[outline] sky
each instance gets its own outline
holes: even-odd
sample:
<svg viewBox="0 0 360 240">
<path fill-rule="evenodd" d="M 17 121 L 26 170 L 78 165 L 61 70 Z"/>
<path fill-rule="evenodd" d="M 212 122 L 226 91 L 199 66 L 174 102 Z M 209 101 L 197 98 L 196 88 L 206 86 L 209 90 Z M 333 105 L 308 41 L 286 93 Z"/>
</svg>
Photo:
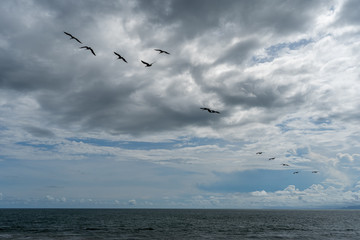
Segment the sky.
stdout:
<svg viewBox="0 0 360 240">
<path fill-rule="evenodd" d="M 0 207 L 111 208 L 236 208 L 240 209 L 297 208 L 341 208 L 360 205 L 360 65 L 360 5 L 357 0 L 310 1 L 306 0 L 223 0 L 110 0 L 106 1 L 84 0 L 2 0 L 0 11 Z M 86 50 L 82 46 L 90 46 L 97 56 Z M 211 113 L 199 108 L 209 108 L 221 113 Z M 63 32 L 70 33 L 83 43 L 72 39 Z M 128 61 L 118 60 L 114 52 L 118 53 Z M 146 68 L 141 60 L 155 64 Z M 160 53 L 153 49 L 167 50 L 170 54 Z"/>
</svg>

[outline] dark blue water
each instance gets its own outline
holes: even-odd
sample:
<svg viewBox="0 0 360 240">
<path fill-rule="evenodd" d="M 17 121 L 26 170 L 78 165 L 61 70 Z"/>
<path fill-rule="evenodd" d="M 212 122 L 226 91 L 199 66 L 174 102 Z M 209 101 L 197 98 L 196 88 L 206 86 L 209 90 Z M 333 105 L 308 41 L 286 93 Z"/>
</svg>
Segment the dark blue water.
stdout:
<svg viewBox="0 0 360 240">
<path fill-rule="evenodd" d="M 318 239 L 360 239 L 360 210 L 329 210 L 325 211 L 285 210 L 170 210 L 148 209 L 0 209 L 0 239 L 71 239 L 75 240 L 82 239 L 90 240 L 103 239 Z"/>
</svg>

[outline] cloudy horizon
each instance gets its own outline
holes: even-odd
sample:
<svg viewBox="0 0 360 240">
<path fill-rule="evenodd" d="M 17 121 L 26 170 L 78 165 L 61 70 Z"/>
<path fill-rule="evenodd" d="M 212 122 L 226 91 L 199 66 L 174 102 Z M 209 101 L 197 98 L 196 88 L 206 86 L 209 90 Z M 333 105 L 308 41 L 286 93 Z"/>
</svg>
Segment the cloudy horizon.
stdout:
<svg viewBox="0 0 360 240">
<path fill-rule="evenodd" d="M 313 1 L 216 0 L 128 1 L 117 0 L 101 1 L 88 1 L 6 0 L 1 2 L 0 29 L 0 207 L 95 207 L 186 208 L 341 208 L 360 205 L 359 96 L 360 5 L 354 0 Z M 83 43 L 73 40 L 63 32 L 70 33 Z M 210 108 L 221 113 L 211 113 L 199 108 Z M 89 45 L 97 55 L 81 48 Z M 115 51 L 126 59 L 127 63 L 116 57 Z M 153 49 L 163 49 L 171 54 L 159 53 Z M 155 64 L 146 68 L 141 60 Z"/>
</svg>

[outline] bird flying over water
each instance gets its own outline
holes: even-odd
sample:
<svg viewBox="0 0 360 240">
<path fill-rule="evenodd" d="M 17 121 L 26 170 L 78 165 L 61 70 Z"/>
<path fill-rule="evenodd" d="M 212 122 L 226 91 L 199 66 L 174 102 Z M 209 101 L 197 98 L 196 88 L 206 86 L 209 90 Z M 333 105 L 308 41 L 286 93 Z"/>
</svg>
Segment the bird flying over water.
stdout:
<svg viewBox="0 0 360 240">
<path fill-rule="evenodd" d="M 66 32 L 64 32 L 64 33 L 72 38 L 69 39 L 74 39 L 78 42 L 82 44 L 82 43 L 79 39 L 75 37 L 71 34 Z"/>
<path fill-rule="evenodd" d="M 84 46 L 79 48 L 85 48 L 86 50 L 90 50 L 95 57 L 96 55 L 92 48 L 87 46 Z"/>
<path fill-rule="evenodd" d="M 275 157 L 272 157 L 267 160 L 275 160 Z"/>
<path fill-rule="evenodd" d="M 154 62 L 150 64 L 142 60 L 140 61 L 147 66 L 144 67 L 150 67 L 156 62 Z"/>
<path fill-rule="evenodd" d="M 221 114 L 219 113 L 221 112 L 217 111 L 207 108 L 200 108 L 200 109 L 208 111 L 210 113 L 214 113 Z"/>
<path fill-rule="evenodd" d="M 264 152 L 258 152 L 256 154 L 260 155 Z"/>
<path fill-rule="evenodd" d="M 283 163 L 282 166 L 290 166 L 287 164 Z"/>
<path fill-rule="evenodd" d="M 166 51 L 159 49 L 154 49 L 155 51 L 159 51 L 159 54 L 164 53 L 169 55 L 170 53 Z"/>
<path fill-rule="evenodd" d="M 312 173 L 318 173 L 320 171 L 312 171 Z"/>
<path fill-rule="evenodd" d="M 123 61 L 127 63 L 127 62 L 124 57 L 123 57 L 119 54 L 115 52 L 113 53 L 118 56 L 118 59 L 122 59 Z"/>
<path fill-rule="evenodd" d="M 292 173 L 294 174 L 298 174 L 300 172 L 296 171 L 294 172 Z"/>
</svg>

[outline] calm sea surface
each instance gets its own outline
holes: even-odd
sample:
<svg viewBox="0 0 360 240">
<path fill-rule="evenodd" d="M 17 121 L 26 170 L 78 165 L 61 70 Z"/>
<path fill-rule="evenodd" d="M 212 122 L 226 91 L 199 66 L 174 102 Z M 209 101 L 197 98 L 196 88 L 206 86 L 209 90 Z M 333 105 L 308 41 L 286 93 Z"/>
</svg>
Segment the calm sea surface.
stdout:
<svg viewBox="0 0 360 240">
<path fill-rule="evenodd" d="M 71 239 L 75 240 L 82 239 L 92 240 L 99 239 L 318 239 L 360 239 L 360 210 L 327 210 L 323 211 L 287 210 L 192 210 L 126 209 L 0 209 L 0 239 Z"/>
</svg>

